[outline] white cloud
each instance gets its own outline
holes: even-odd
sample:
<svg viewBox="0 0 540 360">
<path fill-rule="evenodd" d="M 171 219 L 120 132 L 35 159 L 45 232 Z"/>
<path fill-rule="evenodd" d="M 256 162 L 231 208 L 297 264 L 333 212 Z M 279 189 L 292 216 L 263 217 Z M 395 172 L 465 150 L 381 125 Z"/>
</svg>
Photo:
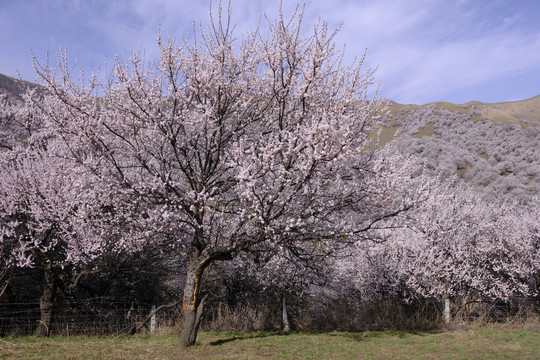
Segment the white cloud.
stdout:
<svg viewBox="0 0 540 360">
<path fill-rule="evenodd" d="M 305 0 L 304 29 L 309 32 L 320 16 L 334 28 L 343 22 L 342 31 L 336 39 L 337 43 L 347 43 L 347 60 L 360 55 L 368 48 L 367 66 L 380 65 L 375 79 L 382 81 L 382 95 L 402 102 L 425 102 L 437 100 L 457 101 L 460 93 L 466 93 L 471 87 L 487 94 L 492 83 L 508 81 L 512 76 L 521 76 L 522 88 L 533 88 L 532 81 L 522 74 L 540 73 L 540 6 L 534 2 L 517 2 L 510 0 L 487 1 L 467 0 L 457 1 L 433 0 Z M 182 38 L 193 31 L 193 20 L 208 24 L 208 2 L 191 0 L 73 0 L 28 0 L 0 4 L 0 39 L 10 59 L 2 59 L 0 71 L 14 76 L 15 68 L 22 70 L 24 78 L 32 78 L 30 49 L 34 49 L 37 56 L 43 58 L 47 49 L 54 53 L 60 45 L 67 46 L 72 56 L 80 58 L 81 63 L 88 67 L 92 61 L 97 68 L 107 58 L 118 54 L 124 59 L 141 44 L 149 58 L 158 55 L 155 41 L 160 23 L 166 36 Z M 233 20 L 237 25 L 237 35 L 255 26 L 263 12 L 275 19 L 280 0 L 232 0 Z M 291 15 L 296 6 L 296 1 L 283 1 L 285 16 Z M 217 0 L 213 0 L 213 12 L 217 16 Z M 224 8 L 229 1 L 223 0 Z M 516 88 L 505 90 L 517 92 Z"/>
<path fill-rule="evenodd" d="M 493 36 L 485 36 L 465 41 L 443 43 L 438 46 L 431 48 L 416 49 L 416 61 L 408 61 L 400 67 L 398 72 L 385 76 L 385 81 L 393 85 L 389 93 L 389 97 L 406 102 L 416 101 L 423 102 L 455 96 L 459 90 L 487 83 L 497 78 L 504 78 L 521 72 L 534 71 L 540 62 L 540 36 L 525 37 L 520 34 L 497 34 Z M 393 76 L 398 78 L 394 81 Z"/>
<path fill-rule="evenodd" d="M 472 86 L 477 88 L 498 78 L 503 79 L 516 73 L 537 71 L 540 63 L 540 30 L 523 28 L 524 13 L 507 7 L 508 2 L 495 2 L 488 6 L 479 6 L 479 2 L 411 1 L 382 0 L 345 3 L 344 9 L 325 9 L 327 15 L 333 19 L 343 17 L 345 22 L 341 39 L 348 43 L 348 52 L 359 53 L 367 46 L 369 63 L 380 65 L 376 77 L 382 81 L 382 95 L 403 102 L 425 102 L 441 100 L 457 101 L 460 92 Z"/>
</svg>

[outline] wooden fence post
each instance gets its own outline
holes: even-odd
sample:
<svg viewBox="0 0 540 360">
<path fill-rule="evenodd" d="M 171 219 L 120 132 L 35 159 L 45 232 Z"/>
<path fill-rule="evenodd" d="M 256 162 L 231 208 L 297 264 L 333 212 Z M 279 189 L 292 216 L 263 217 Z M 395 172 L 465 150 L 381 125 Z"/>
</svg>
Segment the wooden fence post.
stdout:
<svg viewBox="0 0 540 360">
<path fill-rule="evenodd" d="M 102 334 L 102 327 L 103 309 L 103 295 L 101 298 L 100 305 L 100 309 L 99 324 L 98 337 L 101 338 Z"/>
</svg>

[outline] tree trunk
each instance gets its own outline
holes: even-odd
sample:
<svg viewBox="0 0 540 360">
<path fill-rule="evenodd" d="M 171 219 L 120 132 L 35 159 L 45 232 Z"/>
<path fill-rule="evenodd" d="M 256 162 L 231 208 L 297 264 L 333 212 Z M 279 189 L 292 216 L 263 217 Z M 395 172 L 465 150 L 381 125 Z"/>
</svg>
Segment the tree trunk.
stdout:
<svg viewBox="0 0 540 360">
<path fill-rule="evenodd" d="M 57 288 L 55 275 L 51 263 L 46 263 L 44 266 L 44 286 L 42 295 L 40 298 L 40 313 L 41 317 L 37 328 L 35 332 L 35 336 L 49 336 L 51 330 L 53 311 L 55 297 Z"/>
<path fill-rule="evenodd" d="M 184 290 L 183 302 L 184 322 L 182 331 L 179 340 L 179 345 L 183 347 L 193 346 L 195 343 L 203 311 L 204 304 L 206 297 L 200 300 L 200 282 L 204 269 L 203 265 L 198 263 L 193 268 L 190 264 L 186 279 Z"/>
<path fill-rule="evenodd" d="M 189 264 L 184 287 L 183 303 L 184 321 L 183 327 L 178 344 L 182 347 L 189 347 L 195 344 L 197 335 L 203 312 L 204 304 L 207 296 L 201 297 L 201 281 L 204 271 L 213 261 L 220 260 L 231 260 L 233 257 L 231 248 L 225 247 L 215 247 L 210 251 L 207 250 L 203 251 L 198 247 L 194 247 L 191 252 L 189 259 Z M 195 234 L 195 244 L 199 244 L 203 243 L 202 238 L 203 238 L 202 229 Z"/>
</svg>

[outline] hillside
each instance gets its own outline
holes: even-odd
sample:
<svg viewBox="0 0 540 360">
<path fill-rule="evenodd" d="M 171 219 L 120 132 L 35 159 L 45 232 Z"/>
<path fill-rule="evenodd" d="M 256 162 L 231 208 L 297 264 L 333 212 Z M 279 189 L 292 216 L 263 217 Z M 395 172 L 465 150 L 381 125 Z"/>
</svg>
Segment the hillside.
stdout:
<svg viewBox="0 0 540 360">
<path fill-rule="evenodd" d="M 472 101 L 462 105 L 463 106 L 480 112 L 481 116 L 493 121 L 509 123 L 517 123 L 540 122 L 540 95 L 535 97 L 521 101 L 517 101 L 488 104 L 475 101 Z"/>
<path fill-rule="evenodd" d="M 0 95 L 4 94 L 11 98 L 16 98 L 20 99 L 22 94 L 25 90 L 27 86 L 34 87 L 39 87 L 39 85 L 29 82 L 13 78 L 0 73 Z"/>
<path fill-rule="evenodd" d="M 450 178 L 456 175 L 472 185 L 487 196 L 495 197 L 508 196 L 527 203 L 540 194 L 540 95 L 527 100 L 492 104 L 477 102 L 469 102 L 465 104 L 455 104 L 440 102 L 421 105 L 405 105 L 389 102 L 379 133 L 379 146 L 393 146 L 400 152 L 413 155 L 426 165 L 434 174 L 443 178 Z"/>
<path fill-rule="evenodd" d="M 23 141 L 35 130 L 32 123 L 13 115 L 9 110 L 8 104 L 13 103 L 18 103 L 23 101 L 22 96 L 27 87 L 39 89 L 44 89 L 39 85 L 0 74 L 0 151 L 4 149 L 11 149 L 15 143 L 19 143 Z"/>
<path fill-rule="evenodd" d="M 456 104 L 445 102 L 437 102 L 420 105 L 399 104 L 391 101 L 388 102 L 388 107 L 393 115 L 399 114 L 419 108 L 429 106 L 434 104 L 439 108 L 454 112 L 459 112 L 463 114 L 469 113 L 472 111 L 478 112 L 472 120 L 478 120 L 485 118 L 491 121 L 509 124 L 528 124 L 534 122 L 540 122 L 540 95 L 529 99 L 518 101 L 495 103 L 485 103 L 477 101 L 472 101 L 462 104 Z"/>
</svg>

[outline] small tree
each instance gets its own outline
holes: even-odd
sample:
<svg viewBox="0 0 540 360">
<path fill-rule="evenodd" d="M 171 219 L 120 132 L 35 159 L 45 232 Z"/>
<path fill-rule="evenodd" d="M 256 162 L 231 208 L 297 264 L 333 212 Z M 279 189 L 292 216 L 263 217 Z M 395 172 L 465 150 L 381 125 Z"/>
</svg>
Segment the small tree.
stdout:
<svg viewBox="0 0 540 360">
<path fill-rule="evenodd" d="M 218 16 L 198 40 L 177 45 L 174 40 L 165 41 L 159 35 L 160 60 L 150 65 L 136 52 L 126 64 L 117 59 L 106 84 L 99 84 L 96 75 L 89 81 L 74 82 L 64 55 L 55 69 L 37 64 L 36 68 L 49 90 L 41 109 L 47 114 L 48 131 L 64 139 L 64 152 L 94 174 L 104 187 L 129 200 L 129 209 L 122 209 L 132 223 L 146 228 L 146 236 L 159 231 L 176 235 L 178 251 L 189 260 L 183 298 L 184 326 L 180 338 L 180 346 L 194 345 L 206 298 L 201 296 L 201 279 L 206 268 L 216 260 L 231 260 L 243 251 L 258 259 L 283 247 L 299 258 L 317 253 L 324 254 L 340 244 L 350 242 L 376 222 L 409 208 L 409 202 L 384 197 L 385 189 L 374 181 L 373 171 L 383 171 L 384 163 L 372 166 L 370 155 L 365 153 L 367 136 L 378 111 L 379 101 L 366 98 L 373 71 L 362 71 L 363 58 L 356 64 L 343 66 L 343 52 L 336 49 L 333 41 L 337 31 L 329 32 L 326 23 L 319 23 L 311 36 L 301 36 L 302 13 L 297 13 L 287 22 L 281 14 L 275 22 L 270 22 L 267 36 L 255 30 L 238 39 L 234 37 L 229 15 L 224 21 L 220 7 Z M 384 181 L 393 184 L 400 181 L 399 175 L 388 174 Z M 125 236 L 123 244 L 130 244 L 130 236 Z"/>
<path fill-rule="evenodd" d="M 41 149 L 31 146 L 15 148 L 11 151 L 0 154 L 0 251 L 8 267 L 37 267 L 43 270 L 43 288 L 40 304 L 41 318 L 35 334 L 45 336 L 49 334 L 52 321 L 54 302 L 61 279 L 77 279 L 82 266 L 95 258 L 106 248 L 104 241 L 108 239 L 93 220 L 100 209 L 101 195 L 91 184 L 84 181 L 83 172 L 73 168 L 73 164 L 60 158 L 51 157 Z M 102 213 L 100 221 L 107 216 Z"/>
</svg>

